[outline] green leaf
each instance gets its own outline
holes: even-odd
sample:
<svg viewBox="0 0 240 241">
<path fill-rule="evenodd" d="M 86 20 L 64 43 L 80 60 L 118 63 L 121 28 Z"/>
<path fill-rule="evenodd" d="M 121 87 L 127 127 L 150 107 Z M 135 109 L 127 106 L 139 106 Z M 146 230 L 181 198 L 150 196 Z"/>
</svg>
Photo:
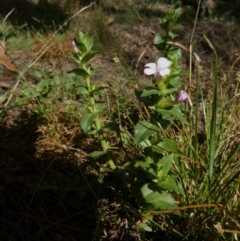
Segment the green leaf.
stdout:
<svg viewBox="0 0 240 241">
<path fill-rule="evenodd" d="M 98 87 L 91 91 L 92 94 L 95 94 L 101 92 L 102 90 L 109 89 L 109 87 L 105 86 L 102 86 Z"/>
<path fill-rule="evenodd" d="M 73 69 L 67 72 L 69 73 L 73 73 L 79 76 L 82 76 L 84 78 L 88 78 L 89 77 L 89 73 L 85 70 L 81 68 L 77 68 Z"/>
<path fill-rule="evenodd" d="M 89 53 L 84 56 L 81 61 L 82 64 L 84 64 L 88 62 L 90 60 L 96 55 L 100 53 L 97 51 L 95 52 Z"/>
<path fill-rule="evenodd" d="M 139 162 L 135 163 L 134 168 L 135 166 L 136 170 L 142 170 L 145 174 L 144 176 L 151 179 L 152 180 L 156 180 L 158 179 L 157 172 L 157 166 L 155 164 L 151 163 L 152 164 L 148 163 L 145 159 L 144 163 L 143 161 L 137 161 Z"/>
<path fill-rule="evenodd" d="M 178 88 L 182 85 L 180 81 L 178 80 L 180 79 L 175 78 L 169 81 L 169 85 L 168 89 L 172 90 L 172 92 L 174 92 L 178 89 L 180 89 Z M 172 88 L 169 87 L 174 87 Z"/>
<path fill-rule="evenodd" d="M 85 46 L 82 42 L 80 42 L 75 38 L 74 37 L 74 41 L 77 47 L 80 51 L 80 52 L 85 53 L 87 50 Z"/>
<path fill-rule="evenodd" d="M 158 172 L 157 174 L 158 178 L 160 178 L 166 176 L 170 170 L 172 166 L 173 160 L 174 160 L 173 158 L 173 154 L 169 154 L 171 155 L 166 156 L 159 160 L 157 164 L 158 168 Z"/>
<path fill-rule="evenodd" d="M 93 124 L 93 122 L 96 118 L 98 116 L 99 112 L 93 112 L 95 113 L 90 113 L 86 114 L 81 118 L 80 123 L 81 126 L 85 134 L 86 133 L 91 129 L 91 128 Z"/>
<path fill-rule="evenodd" d="M 159 21 L 160 26 L 161 25 L 167 22 L 168 20 L 167 19 L 163 17 L 164 18 L 160 18 L 158 19 Z"/>
<path fill-rule="evenodd" d="M 150 140 L 146 139 L 144 141 L 140 142 L 140 145 L 144 148 L 146 148 L 152 146 L 152 144 Z"/>
<path fill-rule="evenodd" d="M 93 45 L 93 37 L 88 37 L 85 43 L 85 45 L 87 49 L 87 51 L 90 51 L 92 49 Z"/>
<path fill-rule="evenodd" d="M 173 28 L 179 30 L 179 29 L 183 29 L 183 26 L 180 24 L 174 24 Z"/>
<path fill-rule="evenodd" d="M 156 145 L 154 145 L 151 147 L 153 151 L 160 153 L 162 153 L 164 151 L 168 151 L 172 153 L 181 154 L 182 154 L 182 153 L 177 144 L 176 141 L 173 140 L 168 138 L 163 138 L 163 141 L 159 143 Z"/>
<path fill-rule="evenodd" d="M 144 97 L 157 94 L 158 95 L 162 95 L 162 93 L 158 90 L 152 87 L 146 87 L 142 92 L 141 97 Z"/>
<path fill-rule="evenodd" d="M 162 44 L 166 41 L 160 36 L 162 35 L 157 34 L 154 40 L 154 44 Z"/>
<path fill-rule="evenodd" d="M 142 91 L 135 90 L 135 94 L 137 98 L 140 102 L 143 102 L 145 106 L 153 106 L 157 100 L 154 100 L 157 98 L 151 98 L 155 96 L 150 96 L 142 97 L 141 94 L 142 96 Z"/>
<path fill-rule="evenodd" d="M 81 55 L 80 57 L 79 53 L 71 53 L 70 57 L 79 64 L 81 64 Z"/>
<path fill-rule="evenodd" d="M 171 39 L 173 39 L 179 35 L 172 33 L 174 32 L 169 31 L 169 35 Z"/>
<path fill-rule="evenodd" d="M 79 31 L 79 39 L 82 40 L 84 38 L 85 34 L 81 31 Z"/>
<path fill-rule="evenodd" d="M 87 88 L 85 87 L 87 86 L 80 85 L 76 87 L 75 90 L 77 94 L 88 95 L 89 95 L 89 92 Z"/>
<path fill-rule="evenodd" d="M 50 81 L 44 80 L 41 81 L 36 85 L 35 90 L 36 92 L 43 95 L 48 93 L 50 89 L 49 82 Z"/>
<path fill-rule="evenodd" d="M 157 48 L 160 50 L 164 50 L 166 47 L 166 43 L 167 41 L 163 39 L 160 35 L 156 35 L 155 39 L 154 40 L 154 44 L 156 47 Z"/>
<path fill-rule="evenodd" d="M 168 88 L 162 91 L 162 95 L 164 95 L 175 92 L 178 88 Z"/>
<path fill-rule="evenodd" d="M 95 106 L 95 108 L 97 112 L 101 112 L 106 106 L 106 103 L 96 103 Z"/>
<path fill-rule="evenodd" d="M 180 77 L 181 73 L 183 76 L 184 72 L 180 71 L 180 67 L 179 66 L 178 61 L 181 57 L 182 56 L 182 52 L 181 49 L 173 47 L 172 46 L 169 50 L 168 54 L 169 60 L 170 58 L 173 63 L 174 66 L 175 64 L 175 70 L 172 71 L 172 73 L 176 71 L 177 71 Z"/>
<path fill-rule="evenodd" d="M 98 132 L 97 131 L 96 129 L 92 130 L 91 130 L 86 133 L 89 135 L 94 135 Z"/>
<path fill-rule="evenodd" d="M 169 175 L 171 176 L 167 176 L 161 180 L 159 180 L 157 184 L 158 184 L 158 186 L 167 190 L 175 191 L 176 193 L 184 195 L 184 192 L 182 186 L 178 183 L 176 179 L 177 177 L 174 175 Z"/>
<path fill-rule="evenodd" d="M 179 107 L 175 106 L 173 108 L 169 109 L 163 109 L 159 108 L 158 107 L 157 112 L 162 114 L 164 119 L 169 119 L 169 117 L 173 116 L 179 120 L 184 124 L 187 124 L 187 121 L 184 116 Z"/>
<path fill-rule="evenodd" d="M 146 222 L 138 222 L 137 225 L 138 230 L 141 230 L 139 231 L 143 230 L 148 232 L 152 232 L 153 231 L 150 225 L 151 225 L 151 221 L 150 223 L 149 220 L 144 221 Z"/>
<path fill-rule="evenodd" d="M 172 13 L 172 18 L 174 22 L 179 18 L 182 13 L 182 9 L 180 8 L 175 9 Z"/>
<path fill-rule="evenodd" d="M 101 68 L 102 67 L 94 66 L 90 66 L 88 69 L 88 71 L 91 75 L 94 74 L 97 70 Z"/>
<path fill-rule="evenodd" d="M 161 192 L 155 191 L 151 189 L 150 188 L 151 185 L 150 184 L 146 184 L 141 188 L 141 192 L 143 197 L 146 202 L 147 203 L 151 204 L 157 209 L 164 209 L 176 207 L 175 201 L 174 200 L 169 194 L 165 192 Z"/>
<path fill-rule="evenodd" d="M 134 144 L 138 144 L 142 141 L 153 135 L 161 130 L 159 127 L 152 124 L 147 121 L 143 120 L 145 121 L 140 121 L 136 126 L 134 136 Z"/>
<path fill-rule="evenodd" d="M 95 151 L 91 153 L 90 156 L 90 157 L 94 158 L 94 159 L 99 157 L 107 153 L 104 151 Z"/>
<path fill-rule="evenodd" d="M 150 163 L 146 161 L 137 161 L 134 165 L 135 168 L 141 167 L 142 169 L 146 171 L 146 170 L 150 168 Z"/>
<path fill-rule="evenodd" d="M 5 101 L 6 101 L 8 97 L 6 93 L 2 95 L 0 95 L 0 104 L 1 104 Z"/>
<path fill-rule="evenodd" d="M 91 49 L 93 45 L 93 37 L 89 37 L 88 34 L 84 34 L 84 33 L 80 31 L 79 34 L 79 38 L 82 44 L 85 46 L 86 50 L 85 52 L 89 52 Z"/>
</svg>

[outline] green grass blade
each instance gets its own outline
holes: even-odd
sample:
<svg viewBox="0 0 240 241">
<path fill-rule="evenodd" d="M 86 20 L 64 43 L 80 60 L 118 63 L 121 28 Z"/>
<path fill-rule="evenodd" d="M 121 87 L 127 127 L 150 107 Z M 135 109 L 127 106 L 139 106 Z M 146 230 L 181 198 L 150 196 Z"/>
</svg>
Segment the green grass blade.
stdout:
<svg viewBox="0 0 240 241">
<path fill-rule="evenodd" d="M 216 52 L 213 46 L 208 38 L 204 35 L 204 37 L 207 42 L 209 46 L 213 51 L 215 56 L 214 69 L 214 86 L 213 97 L 212 110 L 212 114 L 210 128 L 209 147 L 209 167 L 208 171 L 209 179 L 209 183 L 211 182 L 213 171 L 214 161 L 215 157 L 215 153 L 216 145 L 215 147 L 216 133 L 216 123 L 217 105 L 217 101 L 218 81 L 218 57 Z"/>
<path fill-rule="evenodd" d="M 196 99 L 195 104 L 195 128 L 194 126 L 195 131 L 194 142 L 193 144 L 195 152 L 194 157 L 195 161 L 197 160 L 198 152 L 198 126 L 199 122 L 198 124 L 199 114 L 199 102 L 198 98 L 199 92 L 199 85 L 201 81 L 200 80 L 200 71 L 198 62 L 197 63 L 196 81 L 196 85 L 195 96 L 196 96 L 195 99 Z"/>
</svg>

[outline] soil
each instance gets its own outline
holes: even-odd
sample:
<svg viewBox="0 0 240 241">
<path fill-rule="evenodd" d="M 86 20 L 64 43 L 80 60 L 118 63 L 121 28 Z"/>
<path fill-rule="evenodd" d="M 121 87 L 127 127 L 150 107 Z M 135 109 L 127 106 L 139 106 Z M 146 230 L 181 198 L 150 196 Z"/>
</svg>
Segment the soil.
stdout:
<svg viewBox="0 0 240 241">
<path fill-rule="evenodd" d="M 158 17 L 164 15 L 165 8 L 154 9 L 153 14 L 147 13 L 153 17 L 147 17 L 143 14 L 129 23 L 120 23 L 116 20 L 126 11 L 126 4 L 124 8 L 111 10 L 110 14 L 105 8 L 104 27 L 102 34 L 106 35 L 102 41 L 106 41 L 107 46 L 103 46 L 103 52 L 92 60 L 92 64 L 102 67 L 96 78 L 102 83 L 103 78 L 109 80 L 113 79 L 117 76 L 124 79 L 124 75 L 118 65 L 114 63 L 113 59 L 116 45 L 118 54 L 122 57 L 121 61 L 135 73 L 142 83 L 147 83 L 149 79 L 143 75 L 143 70 L 146 63 L 153 62 L 162 55 L 153 45 L 153 40 L 156 34 L 164 33 L 158 23 Z M 219 63 L 219 70 L 222 81 L 230 81 L 230 86 L 235 85 L 234 78 L 228 79 L 226 77 L 232 65 L 240 53 L 240 32 L 238 26 L 232 25 L 226 23 L 214 22 L 211 18 L 198 20 L 194 36 L 193 45 L 193 51 L 197 53 L 201 60 L 202 72 L 202 88 L 207 92 L 213 83 L 212 78 L 212 72 L 214 65 L 214 56 L 213 52 L 206 41 L 204 35 L 210 40 L 218 55 Z M 49 43 L 53 46 L 33 65 L 27 75 L 27 80 L 34 83 L 38 80 L 34 75 L 32 70 L 42 68 L 48 73 L 57 72 L 57 74 L 62 74 L 75 66 L 74 62 L 68 57 L 71 51 L 71 37 L 64 43 L 54 43 L 54 39 Z M 39 40 L 35 47 L 35 51 L 31 53 L 19 50 L 11 50 L 8 54 L 20 71 L 27 67 L 36 57 L 36 53 L 44 45 L 44 40 Z M 176 42 L 183 45 L 188 48 L 190 39 L 192 34 L 193 22 L 185 19 L 188 12 L 184 12 L 180 21 L 184 28 L 178 31 L 178 36 L 175 41 Z M 93 28 L 96 23 L 96 17 L 94 12 L 86 10 L 81 16 L 81 19 L 77 20 L 77 24 L 82 27 L 74 32 L 71 30 L 69 35 L 73 37 L 79 30 L 93 32 Z M 16 75 L 7 70 L 4 66 L 0 65 L 0 74 L 1 78 L 0 85 L 0 93 L 4 92 L 13 85 L 16 79 Z M 189 54 L 183 51 L 183 57 L 181 63 L 183 70 L 188 70 L 189 66 Z M 239 65 L 235 65 L 233 69 L 233 78 L 238 70 Z M 186 83 L 188 78 L 186 75 Z"/>
<path fill-rule="evenodd" d="M 77 66 L 69 56 L 72 51 L 71 42 L 74 36 L 77 36 L 79 30 L 99 35 L 99 40 L 101 47 L 101 53 L 91 60 L 91 64 L 100 68 L 92 79 L 101 85 L 104 83 L 114 88 L 117 84 L 121 93 L 128 99 L 134 99 L 134 86 L 140 89 L 149 84 L 150 78 L 143 74 L 144 65 L 149 62 L 153 62 L 161 56 L 161 52 L 154 47 L 153 42 L 155 35 L 164 33 L 159 25 L 158 20 L 159 16 L 164 16 L 167 7 L 162 7 L 151 9 L 140 9 L 140 15 L 130 20 L 120 21 L 128 10 L 125 4 L 116 8 L 104 8 L 101 12 L 88 10 L 84 11 L 81 16 L 77 17 L 72 27 L 67 30 L 69 38 L 62 42 L 53 38 L 47 46 L 47 50 L 27 71 L 24 76 L 28 83 L 33 86 L 40 81 L 42 76 L 41 72 L 43 69 L 44 77 L 50 77 L 57 74 L 61 76 L 68 71 Z M 212 94 L 214 82 L 213 79 L 213 72 L 215 57 L 212 50 L 204 37 L 205 36 L 210 40 L 215 49 L 218 56 L 219 68 L 219 77 L 220 91 L 224 89 L 228 94 L 229 100 L 233 97 L 235 92 L 235 88 L 237 84 L 240 64 L 236 60 L 240 53 L 240 34 L 239 27 L 232 24 L 217 22 L 210 18 L 201 18 L 198 22 L 195 30 L 193 42 L 193 51 L 198 55 L 201 60 L 201 90 L 204 98 L 208 99 Z M 24 69 L 35 61 L 44 45 L 51 36 L 51 34 L 44 39 L 38 39 L 32 52 L 23 51 L 20 49 L 9 51 L 8 54 L 20 71 Z M 188 12 L 184 11 L 180 19 L 180 24 L 184 27 L 176 32 L 178 35 L 175 42 L 189 48 L 189 43 L 191 38 L 194 20 L 188 18 Z M 14 87 L 17 80 L 17 75 L 8 70 L 2 65 L 0 65 L 0 94 L 10 93 Z M 193 73 L 190 86 L 188 75 L 183 76 L 183 88 L 194 90 L 195 86 L 195 65 L 194 60 L 192 65 Z M 182 58 L 179 62 L 183 71 L 189 71 L 189 53 L 182 50 Z M 9 119 L 17 117 L 20 109 L 11 107 L 6 118 Z M 203 122 L 203 113 L 200 108 L 199 133 L 204 133 Z M 116 55 L 125 69 L 128 76 L 123 72 L 119 65 L 115 63 L 113 59 Z M 221 102 L 221 95 L 219 95 L 219 105 Z M 113 93 L 113 102 L 116 97 Z M 129 78 L 132 83 L 130 86 Z M 4 102 L 0 105 L 4 106 Z M 194 103 L 194 96 L 192 100 Z"/>
</svg>

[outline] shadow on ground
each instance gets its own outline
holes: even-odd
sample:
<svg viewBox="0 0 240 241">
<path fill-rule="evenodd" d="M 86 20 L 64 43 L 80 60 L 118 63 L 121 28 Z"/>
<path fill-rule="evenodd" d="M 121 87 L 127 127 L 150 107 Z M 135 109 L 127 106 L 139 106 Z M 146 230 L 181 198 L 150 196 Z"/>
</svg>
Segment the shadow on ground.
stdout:
<svg viewBox="0 0 240 241">
<path fill-rule="evenodd" d="M 0 14 L 3 18 L 14 9 L 8 18 L 13 25 L 21 26 L 26 25 L 27 28 L 32 29 L 46 31 L 50 29 L 56 29 L 67 19 L 68 15 L 61 7 L 55 4 L 50 3 L 46 0 L 40 0 L 37 5 L 26 0 L 0 0 Z"/>
<path fill-rule="evenodd" d="M 97 231 L 96 217 L 97 209 L 97 199 L 96 195 L 98 186 L 96 176 L 86 173 L 85 167 L 74 164 L 74 157 L 64 152 L 58 155 L 49 155 L 43 152 L 42 156 L 36 156 L 37 151 L 36 147 L 36 143 L 38 135 L 38 126 L 46 121 L 36 114 L 30 115 L 26 113 L 22 113 L 18 119 L 9 128 L 5 125 L 1 125 L 0 132 L 1 139 L 0 144 L 0 211 L 1 215 L 0 220 L 0 240 L 30 240 L 34 241 L 41 240 L 92 240 Z"/>
</svg>

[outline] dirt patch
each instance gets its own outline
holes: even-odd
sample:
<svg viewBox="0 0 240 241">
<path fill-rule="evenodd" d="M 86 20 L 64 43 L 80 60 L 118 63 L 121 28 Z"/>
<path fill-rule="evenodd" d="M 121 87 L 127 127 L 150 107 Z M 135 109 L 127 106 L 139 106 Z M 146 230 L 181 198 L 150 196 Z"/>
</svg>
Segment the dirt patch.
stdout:
<svg viewBox="0 0 240 241">
<path fill-rule="evenodd" d="M 126 10 L 122 9 L 108 12 L 104 10 L 105 17 L 103 23 L 104 33 L 114 42 L 114 46 L 118 46 L 117 55 L 121 57 L 120 61 L 130 69 L 132 81 L 138 79 L 141 84 L 147 84 L 149 80 L 143 73 L 144 66 L 146 63 L 154 61 L 162 55 L 153 45 L 153 41 L 156 34 L 162 34 L 163 32 L 158 23 L 158 18 L 154 16 L 150 18 L 146 17 L 142 14 L 139 18 L 131 22 L 131 24 L 117 21 L 119 14 L 123 15 Z M 217 51 L 219 63 L 219 74 L 221 82 L 226 85 L 232 90 L 236 84 L 235 78 L 226 79 L 232 65 L 236 59 L 240 51 L 240 32 L 238 27 L 234 26 L 230 26 L 224 23 L 215 23 L 209 19 L 198 21 L 194 37 L 193 49 L 201 59 L 202 72 L 201 72 L 203 92 L 207 95 L 213 85 L 212 76 L 212 72 L 214 65 L 214 55 L 212 50 L 204 37 L 205 34 Z M 51 46 L 35 64 L 31 68 L 26 76 L 26 80 L 31 84 L 36 84 L 41 78 L 34 76 L 34 69 L 44 69 L 46 75 L 57 74 L 61 75 L 77 65 L 68 57 L 71 52 L 71 39 L 76 35 L 79 30 L 92 32 L 92 28 L 96 20 L 95 11 L 85 11 L 81 16 L 77 24 L 82 27 L 77 29 L 74 32 L 70 31 L 68 39 L 62 43 L 51 41 Z M 113 82 L 117 79 L 123 84 L 128 81 L 121 69 L 114 61 L 115 53 L 115 49 L 109 44 L 110 48 L 106 45 L 103 52 L 91 61 L 91 65 L 96 65 L 102 67 L 94 77 L 100 84 L 106 81 L 109 83 Z M 9 52 L 11 58 L 19 69 L 22 70 L 34 60 L 34 55 L 43 46 L 44 42 L 40 39 L 35 44 L 35 50 L 30 54 L 20 50 Z M 1 89 L 0 92 L 3 93 L 10 90 L 16 81 L 16 75 L 7 70 L 2 66 L 0 66 L 0 72 L 1 80 L 0 85 Z M 180 43 L 188 48 L 192 32 L 193 23 L 180 22 L 184 27 L 178 31 L 178 35 L 176 42 Z M 189 69 L 189 54 L 183 51 L 183 57 L 180 63 L 184 71 Z M 237 63 L 232 70 L 232 77 L 236 77 L 234 73 L 238 71 L 239 66 Z M 159 15 L 163 15 L 164 11 L 159 8 Z M 188 83 L 188 77 L 186 76 L 184 83 Z M 110 17 L 113 20 L 109 21 Z"/>
</svg>

